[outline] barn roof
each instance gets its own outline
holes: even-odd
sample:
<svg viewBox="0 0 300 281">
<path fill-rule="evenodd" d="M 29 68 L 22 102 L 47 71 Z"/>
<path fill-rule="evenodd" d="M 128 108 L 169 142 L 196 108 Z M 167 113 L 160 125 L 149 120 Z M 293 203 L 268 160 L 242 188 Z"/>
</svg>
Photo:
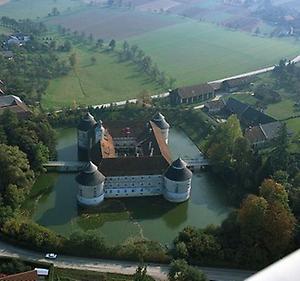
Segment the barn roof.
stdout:
<svg viewBox="0 0 300 281">
<path fill-rule="evenodd" d="M 212 86 L 211 85 L 207 83 L 203 83 L 203 84 L 196 85 L 178 88 L 173 91 L 173 92 L 182 98 L 188 98 L 201 95 L 204 94 L 208 94 L 213 92 L 214 90 Z"/>
</svg>

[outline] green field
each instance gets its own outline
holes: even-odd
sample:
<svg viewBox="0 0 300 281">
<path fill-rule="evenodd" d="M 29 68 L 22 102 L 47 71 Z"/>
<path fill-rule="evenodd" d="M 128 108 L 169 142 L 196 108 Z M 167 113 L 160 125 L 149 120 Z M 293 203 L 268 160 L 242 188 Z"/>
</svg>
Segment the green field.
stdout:
<svg viewBox="0 0 300 281">
<path fill-rule="evenodd" d="M 8 35 L 11 34 L 12 30 L 8 28 L 1 26 L 0 27 L 0 34 Z"/>
<path fill-rule="evenodd" d="M 148 91 L 152 93 L 161 93 L 163 90 L 153 83 L 144 75 L 137 71 L 136 66 L 130 63 L 119 63 L 115 53 L 99 52 L 92 52 L 85 48 L 77 48 L 73 50 L 77 55 L 77 63 L 75 67 L 75 72 L 71 71 L 67 76 L 58 79 L 52 80 L 45 94 L 42 99 L 42 103 L 43 107 L 48 108 L 57 109 L 63 106 L 88 105 L 95 105 L 117 101 L 125 100 L 136 97 L 144 91 Z M 96 63 L 93 65 L 90 60 L 93 55 L 96 59 Z"/>
<path fill-rule="evenodd" d="M 286 123 L 289 129 L 293 131 L 293 132 L 300 133 L 300 117 L 298 118 L 291 119 L 287 121 L 286 122 Z"/>
<path fill-rule="evenodd" d="M 266 111 L 266 113 L 273 117 L 280 120 L 288 118 L 294 115 L 294 104 L 295 102 L 289 99 L 285 98 L 282 101 L 274 104 L 269 105 Z"/>
<path fill-rule="evenodd" d="M 137 44 L 147 53 L 151 55 L 154 61 L 158 63 L 162 69 L 177 79 L 179 85 L 195 84 L 196 83 L 218 79 L 245 72 L 254 70 L 277 63 L 282 58 L 292 58 L 299 53 L 300 45 L 295 43 L 278 39 L 270 39 L 255 37 L 244 33 L 231 31 L 206 23 L 200 23 L 193 21 L 187 21 L 186 23 L 171 26 L 130 39 L 130 42 Z"/>
<path fill-rule="evenodd" d="M 55 7 L 61 12 L 70 11 L 78 7 L 83 6 L 82 0 L 12 0 L 4 5 L 0 6 L 0 17 L 4 16 L 11 17 L 17 19 L 23 19 L 28 18 L 33 19 L 46 17 L 51 10 Z"/>
</svg>

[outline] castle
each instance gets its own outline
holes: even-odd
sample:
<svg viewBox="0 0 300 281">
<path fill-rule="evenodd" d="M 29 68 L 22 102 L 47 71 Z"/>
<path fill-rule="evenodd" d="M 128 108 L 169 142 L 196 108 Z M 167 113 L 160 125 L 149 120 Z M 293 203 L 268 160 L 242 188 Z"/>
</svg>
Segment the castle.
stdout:
<svg viewBox="0 0 300 281">
<path fill-rule="evenodd" d="M 78 145 L 78 160 L 88 162 L 87 166 L 76 178 L 78 189 L 77 200 L 80 205 L 91 206 L 97 206 L 107 198 L 137 197 L 162 195 L 167 201 L 179 203 L 189 199 L 191 190 L 191 186 L 192 172 L 186 167 L 186 163 L 180 158 L 173 162 L 172 161 L 168 145 L 169 133 L 170 126 L 161 113 L 157 113 L 149 122 L 136 122 L 131 124 L 119 122 L 112 122 L 105 125 L 101 121 L 97 122 L 89 112 L 80 121 L 77 129 Z"/>
</svg>

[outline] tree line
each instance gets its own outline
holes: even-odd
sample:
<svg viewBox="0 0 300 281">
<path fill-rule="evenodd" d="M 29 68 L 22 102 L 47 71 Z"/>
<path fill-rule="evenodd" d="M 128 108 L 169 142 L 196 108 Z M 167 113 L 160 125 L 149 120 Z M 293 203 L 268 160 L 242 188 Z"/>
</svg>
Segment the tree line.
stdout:
<svg viewBox="0 0 300 281">
<path fill-rule="evenodd" d="M 130 46 L 128 42 L 124 41 L 121 51 L 119 53 L 119 59 L 121 62 L 126 61 L 130 61 L 137 65 L 138 69 L 150 77 L 152 81 L 154 81 L 164 88 L 173 88 L 176 81 L 176 79 L 172 77 L 170 78 L 167 77 L 166 73 L 160 70 L 157 64 L 155 64 L 150 56 L 146 55 L 144 51 L 140 49 L 137 45 Z"/>
</svg>

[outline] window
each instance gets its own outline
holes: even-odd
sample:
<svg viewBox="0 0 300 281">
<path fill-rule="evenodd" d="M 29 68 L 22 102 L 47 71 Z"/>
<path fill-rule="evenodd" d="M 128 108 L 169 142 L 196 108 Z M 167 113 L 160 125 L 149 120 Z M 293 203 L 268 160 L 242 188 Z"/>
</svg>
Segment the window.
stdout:
<svg viewBox="0 0 300 281">
<path fill-rule="evenodd" d="M 143 189 L 139 190 L 142 192 L 143 192 Z"/>
<path fill-rule="evenodd" d="M 134 188 L 133 190 L 132 188 L 132 192 L 135 192 Z"/>
</svg>

